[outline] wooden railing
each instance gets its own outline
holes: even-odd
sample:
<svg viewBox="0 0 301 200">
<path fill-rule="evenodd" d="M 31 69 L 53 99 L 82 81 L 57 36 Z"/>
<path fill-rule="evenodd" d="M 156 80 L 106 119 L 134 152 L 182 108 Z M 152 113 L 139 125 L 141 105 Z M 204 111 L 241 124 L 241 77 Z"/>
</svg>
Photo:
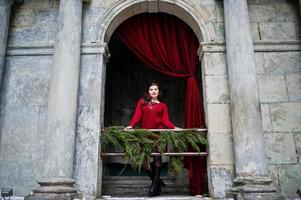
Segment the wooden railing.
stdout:
<svg viewBox="0 0 301 200">
<path fill-rule="evenodd" d="M 165 156 L 207 156 L 207 152 L 167 152 L 162 154 Z M 174 132 L 183 131 L 188 131 L 192 129 L 147 129 L 147 131 L 154 132 L 154 133 L 159 132 L 163 132 L 170 131 Z M 120 152 L 109 152 L 104 153 L 101 153 L 102 156 L 124 156 L 124 153 Z M 205 134 L 207 133 L 207 129 L 193 129 L 193 130 L 198 132 L 201 134 Z M 124 131 L 130 132 L 138 129 L 124 129 Z M 151 155 L 155 156 L 156 155 L 162 155 L 159 153 L 152 153 Z M 145 130 L 144 128 L 143 130 Z"/>
</svg>

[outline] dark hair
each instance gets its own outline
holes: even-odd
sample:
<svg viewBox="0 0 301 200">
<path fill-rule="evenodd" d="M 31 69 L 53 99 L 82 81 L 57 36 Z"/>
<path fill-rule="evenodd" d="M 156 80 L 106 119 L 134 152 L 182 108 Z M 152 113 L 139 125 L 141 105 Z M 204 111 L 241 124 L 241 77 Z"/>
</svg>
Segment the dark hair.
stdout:
<svg viewBox="0 0 301 200">
<path fill-rule="evenodd" d="M 151 102 L 151 98 L 149 94 L 149 88 L 153 86 L 157 86 L 159 91 L 158 98 L 159 99 L 160 94 L 161 96 L 161 92 L 159 84 L 152 82 L 147 88 L 147 89 L 143 96 L 143 103 L 146 104 L 149 102 Z"/>
</svg>

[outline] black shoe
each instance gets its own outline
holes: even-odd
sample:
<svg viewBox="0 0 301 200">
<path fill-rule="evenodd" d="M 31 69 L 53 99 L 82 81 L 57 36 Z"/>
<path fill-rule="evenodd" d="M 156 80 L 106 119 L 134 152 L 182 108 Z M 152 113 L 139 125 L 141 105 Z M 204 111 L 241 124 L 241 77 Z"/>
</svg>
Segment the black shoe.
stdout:
<svg viewBox="0 0 301 200">
<path fill-rule="evenodd" d="M 153 181 L 150 187 L 148 194 L 149 197 L 159 196 L 161 193 L 161 187 L 159 183 L 154 181 Z"/>
</svg>

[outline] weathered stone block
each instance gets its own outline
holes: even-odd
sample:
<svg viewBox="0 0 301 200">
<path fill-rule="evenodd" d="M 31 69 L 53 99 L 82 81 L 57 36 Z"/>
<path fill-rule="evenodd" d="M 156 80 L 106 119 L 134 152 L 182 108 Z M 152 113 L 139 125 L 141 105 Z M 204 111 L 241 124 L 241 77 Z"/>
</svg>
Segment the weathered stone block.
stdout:
<svg viewBox="0 0 301 200">
<path fill-rule="evenodd" d="M 208 131 L 211 133 L 230 133 L 231 131 L 230 111 L 230 107 L 229 104 L 208 104 Z"/>
<path fill-rule="evenodd" d="M 205 78 L 205 82 L 207 98 L 208 103 L 229 103 L 230 99 L 229 94 L 228 81 L 227 77 L 222 75 L 223 76 L 206 76 Z"/>
<path fill-rule="evenodd" d="M 104 8 L 100 7 L 93 7 L 89 4 L 85 4 L 84 2 L 83 7 L 83 11 L 82 16 L 83 14 L 83 19 L 82 24 L 85 26 L 93 24 L 97 24 L 98 21 L 104 13 L 105 12 Z"/>
<path fill-rule="evenodd" d="M 233 143 L 231 134 L 227 134 L 211 133 L 209 132 L 208 136 L 209 142 L 209 163 L 212 164 L 234 164 L 233 151 Z"/>
<path fill-rule="evenodd" d="M 272 76 L 264 75 L 259 75 L 258 77 L 259 81 L 260 99 L 261 102 L 281 102 L 286 101 L 288 100 L 286 88 L 285 79 L 283 75 L 270 75 Z"/>
<path fill-rule="evenodd" d="M 253 41 L 256 40 L 260 40 L 259 30 L 258 25 L 258 23 L 250 23 L 250 28 Z"/>
<path fill-rule="evenodd" d="M 288 199 L 293 199 L 297 198 L 297 196 L 296 192 L 299 187 L 301 183 L 301 175 L 300 173 L 301 169 L 301 165 L 299 164 L 284 164 L 286 165 L 280 164 L 282 165 L 270 165 L 269 168 L 270 176 L 275 180 L 273 185 L 277 186 L 279 192 Z M 277 184 L 279 185 L 274 185 Z"/>
<path fill-rule="evenodd" d="M 218 22 L 217 22 L 213 24 L 215 32 L 215 40 L 220 41 L 225 41 L 225 30 L 224 23 Z"/>
<path fill-rule="evenodd" d="M 197 5 L 203 9 L 203 12 L 206 12 L 206 19 L 203 20 L 215 22 L 217 21 L 216 6 L 214 5 L 205 5 L 207 6 L 202 5 Z M 199 4 L 199 0 L 198 3 Z"/>
<path fill-rule="evenodd" d="M 96 29 L 96 25 L 90 24 L 84 24 L 82 28 L 82 37 L 81 39 L 82 43 L 90 43 L 94 36 L 93 37 L 94 33 L 95 29 Z"/>
<path fill-rule="evenodd" d="M 249 16 L 250 22 L 271 22 L 276 16 L 276 10 L 274 4 L 260 5 L 262 4 L 251 4 L 249 5 L 248 6 L 249 12 Z"/>
<path fill-rule="evenodd" d="M 14 28 L 10 29 L 9 38 L 9 44 L 17 44 L 18 46 L 23 45 L 41 45 L 41 43 L 48 44 L 49 44 L 53 43 L 55 38 L 56 34 L 58 10 L 38 10 L 33 14 L 35 15 L 29 18 L 34 20 L 34 24 L 33 25 L 29 27 L 24 25 L 21 27 Z"/>
<path fill-rule="evenodd" d="M 100 159 L 99 155 L 100 149 L 99 140 L 100 132 L 100 106 L 94 105 L 88 106 L 78 106 L 78 117 L 76 143 L 75 166 L 74 172 L 74 176 L 76 180 L 79 187 L 80 191 L 85 191 L 84 196 L 89 199 L 95 197 L 97 192 L 98 177 L 101 175 L 101 171 L 98 170 L 102 165 L 99 159 Z"/>
<path fill-rule="evenodd" d="M 24 9 L 24 8 L 20 6 L 16 6 L 14 9 L 14 6 L 12 10 L 11 25 L 9 26 L 16 27 L 25 27 L 32 26 L 34 23 L 34 10 L 32 9 Z"/>
<path fill-rule="evenodd" d="M 296 151 L 294 143 L 293 133 L 274 133 L 272 134 L 265 134 L 266 149 L 267 157 L 269 163 L 274 164 L 295 163 L 297 163 L 297 158 Z"/>
<path fill-rule="evenodd" d="M 273 22 L 269 23 L 259 23 L 260 31 L 262 40 L 299 40 L 301 37 L 300 23 L 288 22 Z"/>
<path fill-rule="evenodd" d="M 262 123 L 263 131 L 266 132 L 272 132 L 272 125 L 271 121 L 270 112 L 269 105 L 267 104 L 261 104 L 261 109 L 262 119 Z"/>
<path fill-rule="evenodd" d="M 301 52 L 272 52 L 270 53 L 263 53 L 263 64 L 265 72 L 271 74 L 281 74 L 292 73 L 301 72 Z"/>
<path fill-rule="evenodd" d="M 78 104 L 83 105 L 99 104 L 100 100 L 101 82 L 105 75 L 101 73 L 101 64 L 99 59 L 101 59 L 102 55 L 83 55 L 85 56 L 81 56 L 81 71 L 80 75 L 79 92 L 79 100 Z"/>
<path fill-rule="evenodd" d="M 301 103 L 281 103 L 277 104 L 271 104 L 270 107 L 271 117 L 272 121 L 273 131 L 280 131 L 278 132 L 285 131 L 301 131 L 301 125 L 300 121 L 301 117 Z"/>
<path fill-rule="evenodd" d="M 216 22 L 224 22 L 224 11 L 223 2 L 221 1 L 217 1 L 216 4 L 215 8 L 216 10 Z"/>
<path fill-rule="evenodd" d="M 37 186 L 35 180 L 35 179 L 41 175 L 42 170 L 41 163 L 35 162 L 35 168 L 33 168 L 32 163 L 33 165 L 32 160 L 28 161 L 24 160 L 20 161 L 14 160 L 0 160 L 1 164 L 0 165 L 0 178 L 1 176 L 0 183 L 0 187 L 3 188 L 13 188 L 14 195 L 23 196 L 27 195 L 30 191 L 32 188 Z M 33 159 L 35 158 L 30 158 Z"/>
<path fill-rule="evenodd" d="M 294 136 L 295 146 L 296 144 L 296 150 L 299 160 L 301 159 L 301 133 L 295 133 Z"/>
<path fill-rule="evenodd" d="M 14 29 L 10 29 L 8 41 L 9 44 L 12 45 L 14 44 L 20 46 L 24 45 L 22 46 L 30 45 L 28 46 L 35 45 L 46 44 L 53 43 L 54 39 L 54 35 L 55 30 L 51 31 L 53 32 L 48 32 L 50 31 L 46 29 L 46 30 L 41 27 L 36 27 L 38 28 L 28 28 Z"/>
<path fill-rule="evenodd" d="M 282 22 L 298 22 L 300 23 L 299 6 L 300 6 L 297 1 L 285 1 L 281 2 L 278 2 L 272 5 L 275 6 L 276 10 L 275 10 L 277 15 L 273 20 L 273 21 Z"/>
<path fill-rule="evenodd" d="M 41 106 L 35 105 L 23 105 L 14 104 L 10 104 L 6 105 L 1 105 L 1 124 L 2 122 L 1 128 L 3 132 L 2 137 L 7 137 L 8 141 L 11 140 L 18 140 L 23 138 L 14 138 L 16 137 L 15 133 L 18 134 L 23 131 L 28 133 L 28 134 L 33 131 L 35 132 L 39 127 L 39 123 L 43 123 L 44 116 L 39 116 L 44 114 L 42 113 L 45 109 L 41 109 Z M 6 133 L 4 135 L 4 132 L 8 132 Z M 41 120 L 40 122 L 38 121 Z"/>
<path fill-rule="evenodd" d="M 44 156 L 44 148 L 46 140 L 45 135 L 47 108 L 35 105 L 31 105 L 29 106 L 7 106 L 1 108 L 1 121 L 0 160 L 0 187 L 14 187 L 14 193 L 20 195 L 20 196 L 28 194 L 35 185 L 36 187 L 36 178 L 41 175 L 42 171 Z"/>
<path fill-rule="evenodd" d="M 232 186 L 232 181 L 234 178 L 234 170 L 232 165 L 222 165 L 216 166 L 212 165 L 214 166 L 210 166 L 209 171 L 209 177 L 210 177 L 209 181 L 209 185 L 210 197 L 215 199 L 224 198 L 226 197 L 226 191 L 230 189 Z"/>
<path fill-rule="evenodd" d="M 289 101 L 301 102 L 301 74 L 288 74 L 287 76 L 286 74 L 286 78 L 288 94 Z"/>
<path fill-rule="evenodd" d="M 52 7 L 53 3 L 58 1 L 54 0 L 38 0 L 40 1 L 32 0 L 25 0 L 23 4 L 22 3 L 21 7 L 32 8 L 37 8 L 39 9 L 44 8 L 48 8 Z"/>
<path fill-rule="evenodd" d="M 18 57 L 8 57 L 6 60 L 6 65 L 3 74 L 3 89 L 1 92 L 1 96 L 2 104 L 19 105 L 47 105 L 48 89 L 51 77 L 50 68 L 52 61 L 50 56 L 46 56 L 34 57 L 27 56 L 23 57 L 22 56 Z"/>
<path fill-rule="evenodd" d="M 278 192 L 280 190 L 279 175 L 278 177 L 279 172 L 279 168 L 278 165 L 270 164 L 268 166 L 268 172 L 269 176 L 272 180 L 272 185 L 277 188 Z"/>
<path fill-rule="evenodd" d="M 261 53 L 255 53 L 255 57 L 256 71 L 257 74 L 264 74 L 264 65 L 263 54 Z"/>
<path fill-rule="evenodd" d="M 301 165 L 299 164 L 295 165 L 287 165 L 282 168 L 284 169 L 280 171 L 279 176 L 280 183 L 281 189 L 281 193 L 285 196 L 291 198 L 297 198 L 297 196 L 296 192 L 299 187 L 300 189 L 301 181 Z"/>
<path fill-rule="evenodd" d="M 35 21 L 36 21 L 35 25 L 36 27 L 40 27 L 44 30 L 48 30 L 56 33 L 57 28 L 58 10 L 56 9 L 44 9 L 42 10 L 40 9 L 35 12 Z"/>
<path fill-rule="evenodd" d="M 227 74 L 226 61 L 226 54 L 224 53 L 204 53 L 204 58 L 205 71 L 205 75 L 225 75 Z"/>
</svg>

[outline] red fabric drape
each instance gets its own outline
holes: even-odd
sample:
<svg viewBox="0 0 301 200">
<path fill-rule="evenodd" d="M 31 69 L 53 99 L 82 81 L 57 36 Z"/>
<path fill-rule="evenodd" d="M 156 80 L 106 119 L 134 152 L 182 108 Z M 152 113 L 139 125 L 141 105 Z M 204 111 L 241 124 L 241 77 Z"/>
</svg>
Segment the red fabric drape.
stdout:
<svg viewBox="0 0 301 200">
<path fill-rule="evenodd" d="M 195 72 L 197 64 L 197 52 L 199 44 L 198 40 L 192 30 L 181 20 L 173 16 L 165 14 L 143 14 L 132 17 L 119 26 L 119 34 L 121 39 L 132 52 L 148 66 L 153 69 L 171 77 L 184 78 L 188 80 L 185 107 L 185 124 L 187 128 L 201 128 L 205 127 L 204 117 L 203 113 L 202 100 L 200 94 L 200 88 L 195 76 Z M 186 166 L 189 170 L 190 184 L 190 191 L 192 195 L 203 194 L 205 189 L 204 185 L 206 169 L 206 164 L 205 159 L 197 157 L 190 157 L 185 160 L 188 161 Z"/>
</svg>

